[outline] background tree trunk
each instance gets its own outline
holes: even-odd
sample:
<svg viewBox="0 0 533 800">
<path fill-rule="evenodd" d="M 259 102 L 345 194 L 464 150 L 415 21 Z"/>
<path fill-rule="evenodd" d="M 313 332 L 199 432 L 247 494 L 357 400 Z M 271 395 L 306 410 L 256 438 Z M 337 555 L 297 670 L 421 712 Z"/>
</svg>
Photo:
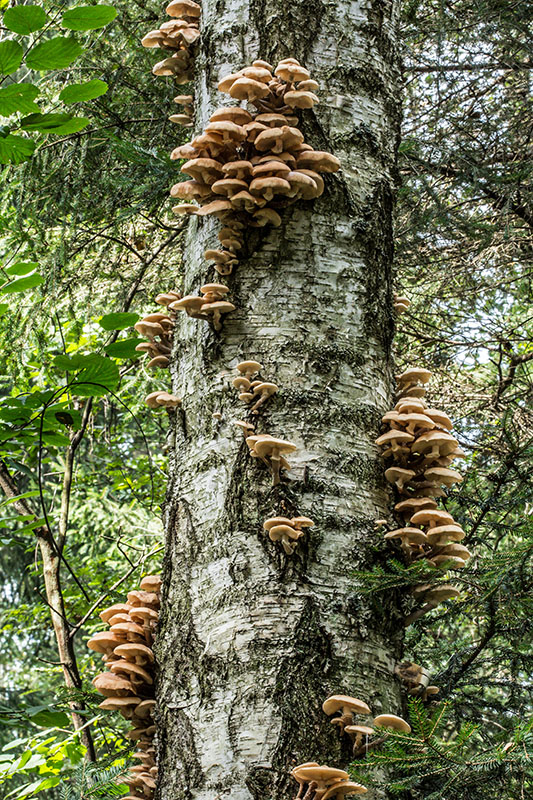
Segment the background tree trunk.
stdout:
<svg viewBox="0 0 533 800">
<path fill-rule="evenodd" d="M 250 233 L 249 256 L 227 280 L 237 310 L 226 318 L 220 335 L 200 321 L 180 316 L 175 337 L 173 388 L 183 404 L 174 421 L 166 518 L 167 541 L 163 610 L 157 647 L 159 683 L 160 799 L 288 800 L 297 792 L 288 771 L 307 759 L 345 767 L 351 754 L 320 708 L 330 693 L 350 693 L 368 702 L 374 713 L 400 710 L 399 688 L 392 671 L 401 651 L 402 628 L 394 602 L 378 607 L 355 592 L 353 570 L 370 565 L 383 538 L 373 530 L 373 520 L 387 514 L 389 495 L 374 438 L 391 400 L 392 287 L 391 282 L 393 185 L 399 121 L 396 2 L 292 2 L 221 0 L 203 4 L 201 48 L 197 58 L 196 129 L 201 127 L 215 108 L 230 101 L 215 91 L 217 80 L 261 57 L 274 64 L 283 57 L 296 56 L 320 83 L 320 106 L 302 116 L 306 141 L 341 158 L 342 172 L 326 177 L 327 191 L 318 201 L 290 206 L 279 229 Z M 256 429 L 296 442 L 299 451 L 289 457 L 292 469 L 275 489 L 265 466 L 249 456 L 241 431 L 231 423 L 246 412 L 230 383 L 236 362 L 254 358 L 264 364 L 263 376 L 281 388 L 261 412 Z M 191 219 L 185 253 L 185 292 L 194 293 L 215 275 L 203 259 L 204 248 L 217 246 L 218 221 Z M 268 516 L 310 515 L 316 522 L 290 558 L 266 538 L 261 525 Z"/>
</svg>

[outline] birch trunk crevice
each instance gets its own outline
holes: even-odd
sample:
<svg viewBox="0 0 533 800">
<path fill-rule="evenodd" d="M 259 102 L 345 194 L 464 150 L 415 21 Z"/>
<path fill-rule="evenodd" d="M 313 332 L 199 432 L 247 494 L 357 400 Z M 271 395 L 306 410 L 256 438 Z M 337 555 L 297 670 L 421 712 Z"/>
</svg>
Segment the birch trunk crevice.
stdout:
<svg viewBox="0 0 533 800">
<path fill-rule="evenodd" d="M 400 691 L 392 670 L 401 653 L 402 627 L 393 598 L 379 604 L 357 593 L 352 572 L 373 562 L 382 537 L 374 529 L 374 520 L 385 515 L 391 502 L 375 440 L 383 413 L 390 407 L 392 379 L 392 215 L 399 116 L 396 3 L 218 0 L 203 3 L 201 47 L 197 57 L 196 105 L 198 130 L 217 106 L 231 102 L 215 91 L 219 78 L 261 58 L 273 63 L 289 54 L 301 60 L 320 84 L 320 105 L 302 116 L 306 141 L 341 158 L 342 172 L 326 178 L 326 193 L 315 203 L 299 203 L 284 212 L 281 229 L 250 233 L 247 257 L 227 281 L 237 311 L 226 317 L 220 335 L 200 321 L 179 317 L 172 365 L 173 389 L 183 400 L 173 420 L 167 505 L 163 608 L 157 646 L 160 774 L 158 800 L 289 800 L 296 792 L 288 771 L 307 759 L 344 767 L 350 760 L 349 741 L 342 741 L 320 708 L 329 693 L 350 693 L 367 701 L 375 713 L 401 710 Z M 246 413 L 231 385 L 235 364 L 250 357 L 264 364 L 263 376 L 281 389 L 262 409 L 256 429 L 296 442 L 299 451 L 289 457 L 292 469 L 275 488 L 264 465 L 250 458 L 240 430 L 231 423 Z M 184 291 L 194 293 L 215 275 L 202 258 L 205 247 L 217 247 L 217 221 L 191 219 L 187 236 Z M 290 558 L 266 538 L 261 525 L 268 516 L 310 515 L 316 523 Z"/>
</svg>

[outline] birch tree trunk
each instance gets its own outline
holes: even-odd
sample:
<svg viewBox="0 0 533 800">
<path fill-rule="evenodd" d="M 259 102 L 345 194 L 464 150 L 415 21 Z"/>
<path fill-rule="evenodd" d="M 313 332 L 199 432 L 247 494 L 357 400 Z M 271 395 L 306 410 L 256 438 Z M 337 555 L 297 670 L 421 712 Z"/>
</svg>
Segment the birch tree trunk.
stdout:
<svg viewBox="0 0 533 800">
<path fill-rule="evenodd" d="M 174 419 L 166 516 L 166 558 L 162 616 L 157 646 L 160 800 L 287 800 L 297 794 L 289 770 L 309 759 L 341 768 L 350 762 L 350 750 L 320 708 L 329 693 L 347 693 L 365 700 L 375 713 L 400 711 L 399 687 L 392 671 L 401 651 L 402 626 L 392 598 L 384 606 L 356 593 L 353 571 L 371 565 L 383 537 L 374 530 L 374 520 L 387 514 L 390 497 L 376 445 L 381 416 L 391 405 L 392 288 L 391 283 L 393 186 L 399 121 L 396 1 L 358 0 L 331 2 L 292 0 L 204 0 L 195 90 L 197 131 L 216 107 L 229 102 L 215 91 L 219 78 L 261 58 L 273 63 L 286 56 L 297 57 L 320 83 L 320 106 L 303 114 L 305 141 L 340 158 L 343 171 L 326 179 L 326 192 L 317 202 L 298 202 L 283 213 L 282 228 L 250 233 L 249 256 L 227 280 L 237 310 L 226 317 L 219 335 L 203 322 L 180 315 L 175 338 L 173 390 L 183 401 Z M 261 375 L 281 387 L 258 416 L 257 431 L 293 441 L 299 449 L 288 457 L 293 468 L 276 488 L 265 465 L 250 457 L 240 429 L 231 423 L 246 412 L 231 385 L 235 364 L 253 358 L 265 365 Z M 218 221 L 192 218 L 189 223 L 184 291 L 197 295 L 200 285 L 217 277 L 202 258 L 205 247 L 217 247 Z M 276 515 L 307 515 L 316 521 L 290 558 L 264 535 L 262 521 Z"/>
</svg>

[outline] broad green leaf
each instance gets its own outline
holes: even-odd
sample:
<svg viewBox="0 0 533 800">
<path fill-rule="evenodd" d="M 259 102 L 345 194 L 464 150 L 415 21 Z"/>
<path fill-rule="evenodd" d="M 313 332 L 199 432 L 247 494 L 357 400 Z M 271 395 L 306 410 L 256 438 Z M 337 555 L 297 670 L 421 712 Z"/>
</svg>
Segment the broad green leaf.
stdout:
<svg viewBox="0 0 533 800">
<path fill-rule="evenodd" d="M 20 261 L 13 264 L 5 269 L 5 272 L 10 275 L 22 276 L 34 271 L 39 265 L 37 262 L 24 262 Z"/>
<path fill-rule="evenodd" d="M 105 395 L 110 390 L 114 390 L 118 385 L 120 379 L 118 366 L 109 358 L 97 355 L 87 357 L 88 363 L 76 377 L 75 381 L 71 388 L 72 393 L 81 396 L 96 397 Z"/>
<path fill-rule="evenodd" d="M 142 354 L 135 350 L 136 346 L 145 340 L 138 338 L 128 338 L 110 344 L 105 347 L 105 351 L 107 355 L 117 358 L 139 358 Z"/>
<path fill-rule="evenodd" d="M 72 119 L 72 115 L 59 113 L 34 113 L 23 118 L 20 123 L 22 129 L 29 131 L 49 132 L 59 127 Z"/>
<path fill-rule="evenodd" d="M 69 66 L 84 50 L 81 46 L 74 38 L 68 37 L 58 36 L 41 43 L 31 49 L 26 58 L 26 63 L 28 67 L 38 70 L 59 69 L 63 69 Z"/>
<path fill-rule="evenodd" d="M 62 19 L 62 26 L 74 31 L 84 31 L 96 29 L 103 27 L 113 20 L 117 14 L 117 10 L 112 6 L 99 4 L 90 6 L 79 6 L 69 10 L 64 13 Z"/>
<path fill-rule="evenodd" d="M 106 331 L 119 330 L 123 330 L 134 325 L 139 320 L 139 315 L 132 312 L 119 312 L 115 313 L 112 313 L 102 316 L 99 322 L 100 326 Z"/>
<path fill-rule="evenodd" d="M 32 490 L 16 496 L 12 498 L 7 499 L 0 503 L 0 507 L 2 506 L 9 505 L 17 501 L 33 497 L 39 496 L 39 490 Z M 2 749 L 7 749 L 7 746 Z"/>
<path fill-rule="evenodd" d="M 33 140 L 19 135 L 8 134 L 6 137 L 0 137 L 0 164 L 19 164 L 29 159 L 35 150 L 36 144 Z"/>
<path fill-rule="evenodd" d="M 28 83 L 23 83 L 19 84 L 12 84 L 0 89 L 0 116 L 7 116 L 17 112 L 30 113 L 40 110 L 38 105 L 32 101 L 38 96 L 39 92 L 37 87 Z"/>
<path fill-rule="evenodd" d="M 90 120 L 85 117 L 73 117 L 73 118 L 49 132 L 58 135 L 62 135 L 74 133 L 82 130 L 90 124 Z"/>
<path fill-rule="evenodd" d="M 21 126 L 24 130 L 31 131 L 38 131 L 44 133 L 64 134 L 73 133 L 83 129 L 90 123 L 90 119 L 83 117 L 74 117 L 70 114 L 53 113 L 43 114 L 31 114 L 21 120 Z"/>
<path fill-rule="evenodd" d="M 21 63 L 23 55 L 23 48 L 19 43 L 12 40 L 7 40 L 0 43 L 0 74 L 7 75 L 17 70 Z"/>
<path fill-rule="evenodd" d="M 26 277 L 20 278 L 0 288 L 0 294 L 9 294 L 24 291 L 31 288 L 34 288 L 44 282 L 44 278 L 39 273 L 35 273 Z"/>
<path fill-rule="evenodd" d="M 65 87 L 61 92 L 59 96 L 60 100 L 67 104 L 87 101 L 98 97 L 104 94 L 108 91 L 108 84 L 100 79 L 95 79 L 84 83 L 76 83 Z"/>
<path fill-rule="evenodd" d="M 70 723 L 68 715 L 63 712 L 47 710 L 37 712 L 30 717 L 32 722 L 42 727 L 67 727 Z"/>
<path fill-rule="evenodd" d="M 9 309 L 9 304 L 7 303 L 0 303 L 0 316 L 3 316 Z"/>
<path fill-rule="evenodd" d="M 18 5 L 6 10 L 3 17 L 3 25 L 10 30 L 22 35 L 26 35 L 41 29 L 45 26 L 49 19 L 43 8 L 37 5 Z"/>
<path fill-rule="evenodd" d="M 64 447 L 70 445 L 70 438 L 61 433 L 54 431 L 47 430 L 42 432 L 42 442 L 46 445 L 50 445 L 56 447 Z"/>
</svg>

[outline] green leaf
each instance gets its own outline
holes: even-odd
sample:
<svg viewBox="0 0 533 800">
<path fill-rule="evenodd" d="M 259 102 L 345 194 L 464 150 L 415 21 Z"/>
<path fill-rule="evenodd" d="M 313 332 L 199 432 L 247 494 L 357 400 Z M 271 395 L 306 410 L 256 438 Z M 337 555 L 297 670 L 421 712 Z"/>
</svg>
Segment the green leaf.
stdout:
<svg viewBox="0 0 533 800">
<path fill-rule="evenodd" d="M 22 276 L 34 271 L 39 265 L 37 262 L 16 262 L 10 266 L 5 269 L 5 272 L 10 275 Z"/>
<path fill-rule="evenodd" d="M 90 124 L 90 120 L 85 117 L 73 117 L 73 118 L 49 132 L 60 135 L 75 133 L 82 130 Z"/>
<path fill-rule="evenodd" d="M 0 316 L 3 316 L 9 309 L 9 304 L 7 303 L 0 303 Z"/>
<path fill-rule="evenodd" d="M 12 40 L 7 40 L 0 43 L 0 74 L 7 75 L 17 70 L 21 63 L 23 55 L 23 48 L 19 43 Z"/>
<path fill-rule="evenodd" d="M 36 144 L 32 139 L 17 135 L 8 134 L 6 137 L 0 137 L 0 164 L 19 164 L 29 159 L 35 150 Z"/>
<path fill-rule="evenodd" d="M 21 127 L 25 130 L 47 133 L 64 134 L 76 132 L 83 129 L 89 124 L 90 120 L 84 117 L 74 117 L 70 114 L 53 113 L 43 114 L 42 113 L 29 115 L 21 120 Z"/>
<path fill-rule="evenodd" d="M 44 444 L 56 447 L 62 447 L 70 445 L 70 439 L 63 434 L 56 431 L 47 430 L 42 432 L 42 440 Z"/>
<path fill-rule="evenodd" d="M 119 330 L 123 330 L 134 325 L 139 320 L 139 315 L 131 312 L 119 312 L 115 313 L 112 313 L 102 316 L 99 322 L 100 326 L 106 331 Z"/>
<path fill-rule="evenodd" d="M 20 123 L 22 129 L 29 131 L 49 132 L 59 127 L 72 119 L 72 115 L 68 114 L 54 113 L 34 113 L 23 118 Z"/>
<path fill-rule="evenodd" d="M 34 274 L 21 278 L 15 280 L 10 283 L 6 284 L 0 288 L 0 294 L 9 294 L 17 292 L 21 292 L 31 288 L 38 286 L 44 282 L 43 276 L 38 273 L 34 273 Z"/>
<path fill-rule="evenodd" d="M 84 50 L 81 46 L 74 38 L 68 37 L 58 36 L 39 44 L 30 51 L 26 58 L 26 63 L 28 67 L 38 70 L 57 69 L 63 69 L 69 66 Z"/>
<path fill-rule="evenodd" d="M 97 397 L 106 395 L 109 390 L 114 390 L 118 385 L 120 377 L 118 367 L 115 362 L 110 359 L 103 356 L 96 355 L 86 356 L 86 365 L 76 377 L 76 380 L 71 389 L 73 393 L 79 396 Z"/>
<path fill-rule="evenodd" d="M 9 505 L 17 501 L 33 497 L 39 496 L 40 494 L 39 490 L 32 490 L 16 496 L 8 499 L 0 503 L 0 507 L 2 506 Z M 8 749 L 4 747 L 3 750 Z"/>
<path fill-rule="evenodd" d="M 63 712 L 56 711 L 42 710 L 30 716 L 32 722 L 42 727 L 66 727 L 70 724 L 68 715 Z"/>
<path fill-rule="evenodd" d="M 104 94 L 108 91 L 108 84 L 100 79 L 95 79 L 84 83 L 76 83 L 65 87 L 61 92 L 59 96 L 60 100 L 67 104 L 87 101 L 98 97 Z"/>
<path fill-rule="evenodd" d="M 20 84 L 12 84 L 4 88 L 0 88 L 0 116 L 6 116 L 18 112 L 29 113 L 39 111 L 39 107 L 33 101 L 39 95 L 39 90 L 36 86 L 26 83 Z"/>
<path fill-rule="evenodd" d="M 145 340 L 138 338 L 130 338 L 117 341 L 105 347 L 105 352 L 110 356 L 117 358 L 139 358 L 142 354 L 135 350 L 136 346 Z"/>
<path fill-rule="evenodd" d="M 43 8 L 37 5 L 20 5 L 7 9 L 4 14 L 3 21 L 4 26 L 10 30 L 22 35 L 26 35 L 41 29 L 45 26 L 49 19 Z"/>
<path fill-rule="evenodd" d="M 112 21 L 117 15 L 116 9 L 112 6 L 99 4 L 91 6 L 79 6 L 64 12 L 62 20 L 62 26 L 74 31 L 84 31 L 91 30 L 103 27 Z"/>
</svg>

